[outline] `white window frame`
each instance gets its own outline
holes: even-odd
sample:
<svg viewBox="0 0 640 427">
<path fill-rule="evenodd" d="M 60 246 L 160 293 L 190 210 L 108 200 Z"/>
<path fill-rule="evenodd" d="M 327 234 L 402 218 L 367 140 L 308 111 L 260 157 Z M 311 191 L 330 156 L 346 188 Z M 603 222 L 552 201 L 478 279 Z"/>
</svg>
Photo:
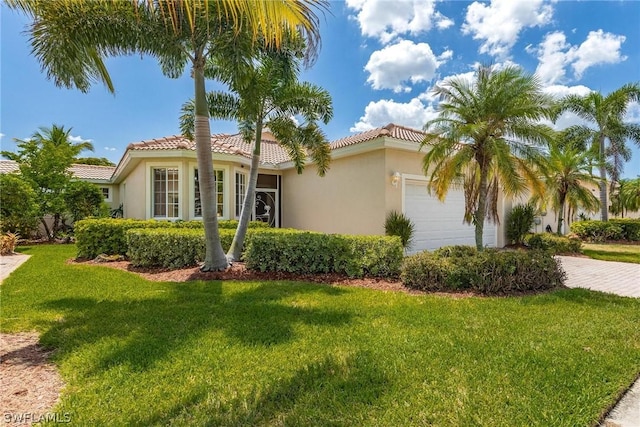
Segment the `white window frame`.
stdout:
<svg viewBox="0 0 640 427">
<path fill-rule="evenodd" d="M 147 186 L 146 209 L 146 213 L 147 219 L 172 220 L 178 220 L 182 219 L 183 205 L 184 196 L 183 193 L 183 172 L 181 163 L 177 162 L 155 162 L 153 163 L 148 163 L 146 168 L 147 176 Z M 178 217 L 158 216 L 154 216 L 153 205 L 154 201 L 153 198 L 154 170 L 159 168 L 166 169 L 177 169 L 178 173 Z"/>
<path fill-rule="evenodd" d="M 218 219 L 229 220 L 229 199 L 228 197 L 230 189 L 230 169 L 228 165 L 214 165 L 214 171 L 219 170 L 223 171 L 223 202 L 224 200 L 222 216 L 219 216 Z M 195 171 L 198 167 L 197 163 L 189 163 L 189 183 L 188 187 L 189 197 L 189 218 L 194 219 L 201 220 L 203 217 L 194 215 L 195 207 Z"/>
<path fill-rule="evenodd" d="M 104 196 L 104 191 L 102 190 L 106 189 L 108 194 L 108 196 L 103 198 L 105 202 L 112 202 L 113 193 L 113 189 L 111 187 L 107 186 L 99 186 L 100 189 Z"/>
<path fill-rule="evenodd" d="M 246 169 L 234 168 L 234 175 L 233 196 L 233 200 L 235 212 L 235 218 L 240 219 L 241 210 L 244 202 L 244 198 L 248 185 L 249 175 Z M 242 201 L 240 205 L 240 209 L 238 211 L 237 196 L 237 184 L 236 180 L 238 175 L 243 175 L 245 180 L 244 187 L 244 191 L 242 195 Z M 253 218 L 253 212 L 250 217 Z"/>
</svg>

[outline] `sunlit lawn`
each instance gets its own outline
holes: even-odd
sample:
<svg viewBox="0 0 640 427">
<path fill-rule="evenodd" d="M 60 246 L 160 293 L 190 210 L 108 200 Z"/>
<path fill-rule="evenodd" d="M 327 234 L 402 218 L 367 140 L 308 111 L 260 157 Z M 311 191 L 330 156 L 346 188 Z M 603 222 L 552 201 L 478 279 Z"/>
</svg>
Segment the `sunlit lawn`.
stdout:
<svg viewBox="0 0 640 427">
<path fill-rule="evenodd" d="M 585 290 L 562 290 L 543 295 L 512 298 L 455 298 L 444 296 L 417 296 L 364 289 L 286 282 L 222 282 L 160 283 L 146 281 L 133 274 L 99 266 L 66 264 L 75 253 L 72 246 L 40 246 L 25 249 L 33 257 L 2 284 L 2 331 L 38 330 L 43 344 L 56 349 L 55 360 L 68 384 L 56 411 L 71 412 L 73 425 L 301 425 L 396 426 L 419 425 L 464 426 L 572 426 L 593 424 L 635 378 L 640 368 L 640 300 L 595 293 Z"/>
<path fill-rule="evenodd" d="M 636 244 L 599 244 L 583 243 L 583 253 L 591 258 L 600 260 L 625 262 L 632 263 L 636 263 L 640 264 L 640 245 Z"/>
</svg>

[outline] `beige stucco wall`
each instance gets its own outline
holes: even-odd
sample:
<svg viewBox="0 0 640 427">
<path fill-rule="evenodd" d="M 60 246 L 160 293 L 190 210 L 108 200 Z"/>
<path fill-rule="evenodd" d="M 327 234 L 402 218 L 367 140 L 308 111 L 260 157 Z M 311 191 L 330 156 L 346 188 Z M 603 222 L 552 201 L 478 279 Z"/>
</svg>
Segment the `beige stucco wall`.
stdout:
<svg viewBox="0 0 640 427">
<path fill-rule="evenodd" d="M 309 165 L 300 176 L 292 169 L 283 172 L 282 204 L 282 226 L 331 233 L 368 234 L 383 234 L 386 205 L 385 187 L 389 185 L 385 164 L 385 154 L 382 149 L 371 152 L 342 158 L 334 158 L 325 177 L 319 178 L 314 167 Z"/>
</svg>

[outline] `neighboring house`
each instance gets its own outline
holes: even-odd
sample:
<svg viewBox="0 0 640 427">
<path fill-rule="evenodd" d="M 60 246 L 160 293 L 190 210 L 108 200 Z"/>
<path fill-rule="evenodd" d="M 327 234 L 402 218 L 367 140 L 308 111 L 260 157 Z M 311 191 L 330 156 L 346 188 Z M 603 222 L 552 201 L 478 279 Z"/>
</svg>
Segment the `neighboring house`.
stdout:
<svg viewBox="0 0 640 427">
<path fill-rule="evenodd" d="M 90 182 L 96 184 L 101 190 L 106 201 L 111 208 L 117 208 L 119 204 L 115 202 L 119 199 L 117 192 L 118 188 L 111 182 L 111 178 L 116 168 L 109 166 L 100 166 L 80 164 L 73 164 L 69 169 L 75 179 Z M 19 173 L 19 166 L 15 161 L 2 159 L 0 162 L 0 173 Z"/>
<path fill-rule="evenodd" d="M 331 142 L 332 163 L 325 177 L 319 177 L 313 165 L 309 164 L 302 174 L 298 174 L 287 154 L 276 142 L 272 134 L 267 131 L 263 133 L 262 152 L 253 218 L 270 222 L 274 227 L 288 227 L 332 233 L 359 234 L 384 234 L 385 215 L 392 210 L 404 212 L 414 221 L 416 228 L 413 250 L 430 249 L 451 244 L 474 244 L 474 227 L 463 224 L 464 198 L 461 190 L 451 189 L 444 204 L 426 192 L 427 181 L 422 170 L 423 153 L 418 150 L 425 133 L 417 130 L 392 124 Z M 194 143 L 178 135 L 134 143 L 128 146 L 110 181 L 118 187 L 119 203 L 124 204 L 124 217 L 193 220 L 201 217 L 198 189 L 198 170 Z M 251 148 L 239 135 L 218 134 L 211 137 L 211 147 L 217 184 L 218 215 L 222 219 L 239 218 L 249 171 Z M 492 223 L 485 226 L 484 241 L 489 246 L 504 245 L 503 231 Z"/>
</svg>

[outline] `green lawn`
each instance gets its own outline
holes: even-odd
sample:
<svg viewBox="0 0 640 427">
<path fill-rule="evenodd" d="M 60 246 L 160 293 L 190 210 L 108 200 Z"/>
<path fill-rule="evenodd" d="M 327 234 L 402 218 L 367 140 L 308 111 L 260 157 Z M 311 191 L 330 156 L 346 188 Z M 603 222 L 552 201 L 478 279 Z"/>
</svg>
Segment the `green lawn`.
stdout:
<svg viewBox="0 0 640 427">
<path fill-rule="evenodd" d="M 599 260 L 624 262 L 640 264 L 640 245 L 624 244 L 599 244 L 583 243 L 583 247 L 582 252 L 591 258 Z"/>
<path fill-rule="evenodd" d="M 572 426 L 593 424 L 637 376 L 640 364 L 640 301 L 581 290 L 563 290 L 543 295 L 512 298 L 454 298 L 443 296 L 415 296 L 362 289 L 287 282 L 222 282 L 162 283 L 146 281 L 132 274 L 103 267 L 65 264 L 74 254 L 73 246 L 40 246 L 24 249 L 33 257 L 2 284 L 2 331 L 39 330 L 43 344 L 55 348 L 55 361 L 68 385 L 56 411 L 71 413 L 73 425 L 268 425 L 395 426 L 418 425 L 461 426 Z"/>
</svg>

